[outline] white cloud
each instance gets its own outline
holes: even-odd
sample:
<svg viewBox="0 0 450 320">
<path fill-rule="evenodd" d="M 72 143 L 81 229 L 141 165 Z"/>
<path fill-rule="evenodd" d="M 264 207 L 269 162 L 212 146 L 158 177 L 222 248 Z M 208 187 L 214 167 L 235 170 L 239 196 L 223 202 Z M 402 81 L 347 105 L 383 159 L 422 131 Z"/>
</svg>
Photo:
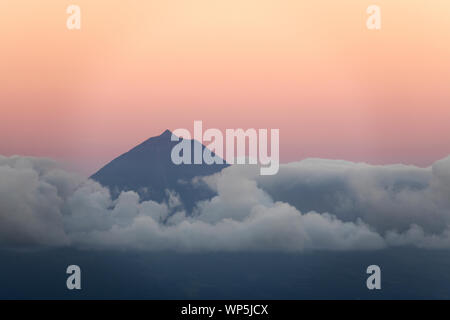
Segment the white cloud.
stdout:
<svg viewBox="0 0 450 320">
<path fill-rule="evenodd" d="M 71 246 L 96 249 L 177 250 L 182 251 L 254 251 L 353 250 L 379 249 L 388 246 L 411 245 L 429 248 L 450 248 L 450 158 L 439 161 L 429 168 L 400 165 L 390 166 L 374 166 L 341 161 L 311 159 L 281 166 L 278 175 L 261 177 L 255 166 L 234 166 L 224 169 L 221 173 L 201 179 L 218 193 L 210 200 L 199 202 L 192 216 L 186 215 L 177 195 L 169 191 L 169 203 L 140 202 L 139 196 L 133 191 L 124 192 L 115 200 L 111 199 L 109 191 L 95 182 L 60 169 L 55 162 L 45 159 L 0 156 L 0 247 L 46 246 Z"/>
</svg>

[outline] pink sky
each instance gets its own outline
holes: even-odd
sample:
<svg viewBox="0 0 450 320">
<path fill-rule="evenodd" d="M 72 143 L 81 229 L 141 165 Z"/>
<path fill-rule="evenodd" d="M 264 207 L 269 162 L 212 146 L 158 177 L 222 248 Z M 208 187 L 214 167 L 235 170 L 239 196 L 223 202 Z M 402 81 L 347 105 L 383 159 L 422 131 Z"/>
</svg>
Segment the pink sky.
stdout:
<svg viewBox="0 0 450 320">
<path fill-rule="evenodd" d="M 16 154 L 51 157 L 66 161 L 74 168 L 88 174 L 145 139 L 159 134 L 166 129 L 186 128 L 193 130 L 193 120 L 202 120 L 205 128 L 280 128 L 280 154 L 283 162 L 315 157 L 382 163 L 405 163 L 425 166 L 450 154 L 450 2 L 446 0 L 391 1 L 335 0 L 302 1 L 286 0 L 244 0 L 90 1 L 17 0 L 0 2 L 0 155 Z M 66 30 L 66 6 L 77 3 L 82 9 L 82 29 L 77 31 Z M 382 30 L 372 31 L 366 28 L 366 8 L 373 3 L 381 6 Z"/>
</svg>

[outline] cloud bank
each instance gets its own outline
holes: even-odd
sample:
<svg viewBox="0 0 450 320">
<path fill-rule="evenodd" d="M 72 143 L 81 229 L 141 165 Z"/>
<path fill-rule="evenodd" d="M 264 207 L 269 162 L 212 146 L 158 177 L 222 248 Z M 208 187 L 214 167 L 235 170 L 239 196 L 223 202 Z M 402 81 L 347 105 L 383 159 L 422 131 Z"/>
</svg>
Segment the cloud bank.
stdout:
<svg viewBox="0 0 450 320">
<path fill-rule="evenodd" d="M 94 181 L 63 170 L 51 159 L 0 156 L 0 247 L 7 248 L 38 247 L 63 247 L 68 246 L 85 249 L 138 250 L 154 251 L 171 250 L 192 252 L 203 251 L 278 251 L 299 252 L 307 250 L 371 250 L 394 246 L 414 246 L 428 248 L 450 248 L 450 158 L 439 161 L 428 168 L 401 165 L 379 166 L 341 161 L 313 159 L 282 165 L 276 176 L 260 176 L 257 166 L 232 166 L 215 175 L 196 180 L 191 183 L 205 183 L 218 194 L 213 199 L 198 202 L 193 213 L 187 216 L 177 195 L 169 190 L 169 202 L 140 201 L 138 194 L 131 191 L 121 193 L 117 199 L 112 199 L 108 190 Z"/>
</svg>

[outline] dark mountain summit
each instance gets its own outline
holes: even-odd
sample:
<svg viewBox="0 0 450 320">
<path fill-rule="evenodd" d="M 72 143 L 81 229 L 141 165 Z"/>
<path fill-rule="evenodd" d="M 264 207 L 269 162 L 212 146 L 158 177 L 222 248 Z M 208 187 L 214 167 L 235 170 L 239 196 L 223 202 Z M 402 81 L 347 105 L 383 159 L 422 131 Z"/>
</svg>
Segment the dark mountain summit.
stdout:
<svg viewBox="0 0 450 320">
<path fill-rule="evenodd" d="M 167 190 L 175 191 L 179 196 L 187 210 L 191 211 L 196 202 L 213 196 L 212 191 L 205 186 L 194 185 L 190 182 L 194 177 L 198 177 L 210 175 L 220 171 L 229 165 L 225 164 L 221 165 L 214 164 L 212 165 L 202 164 L 183 164 L 177 165 L 172 162 L 171 157 L 172 148 L 180 141 L 171 141 L 172 134 L 168 129 L 159 136 L 150 138 L 112 161 L 95 173 L 91 178 L 110 189 L 113 197 L 117 197 L 121 191 L 127 191 L 131 190 L 137 192 L 140 196 L 142 200 L 152 200 L 160 202 L 168 199 L 168 195 Z M 201 144 L 195 140 L 190 140 L 192 150 L 194 150 L 194 144 Z M 201 145 L 203 151 L 206 147 Z"/>
</svg>

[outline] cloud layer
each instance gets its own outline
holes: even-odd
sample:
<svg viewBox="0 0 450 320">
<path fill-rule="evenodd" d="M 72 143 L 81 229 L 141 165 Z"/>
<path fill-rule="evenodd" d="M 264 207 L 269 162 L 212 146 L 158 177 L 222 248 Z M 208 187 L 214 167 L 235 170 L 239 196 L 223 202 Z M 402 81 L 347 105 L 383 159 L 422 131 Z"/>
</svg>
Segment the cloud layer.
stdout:
<svg viewBox="0 0 450 320">
<path fill-rule="evenodd" d="M 198 251 L 282 251 L 297 252 L 307 250 L 368 250 L 407 245 L 430 248 L 450 248 L 450 158 L 439 161 L 429 168 L 401 165 L 379 166 L 341 161 L 313 159 L 282 165 L 276 176 L 260 176 L 258 167 L 237 165 L 225 169 L 220 173 L 191 183 L 206 183 L 218 194 L 210 200 L 198 202 L 192 215 L 187 216 L 177 195 L 169 190 L 170 197 L 167 203 L 148 201 L 141 202 L 138 195 L 131 191 L 121 193 L 114 201 L 108 190 L 94 181 L 63 170 L 52 160 L 17 156 L 8 158 L 0 156 L 0 246 L 9 248 L 26 247 L 55 247 L 70 246 L 87 249 L 115 249 Z"/>
</svg>

